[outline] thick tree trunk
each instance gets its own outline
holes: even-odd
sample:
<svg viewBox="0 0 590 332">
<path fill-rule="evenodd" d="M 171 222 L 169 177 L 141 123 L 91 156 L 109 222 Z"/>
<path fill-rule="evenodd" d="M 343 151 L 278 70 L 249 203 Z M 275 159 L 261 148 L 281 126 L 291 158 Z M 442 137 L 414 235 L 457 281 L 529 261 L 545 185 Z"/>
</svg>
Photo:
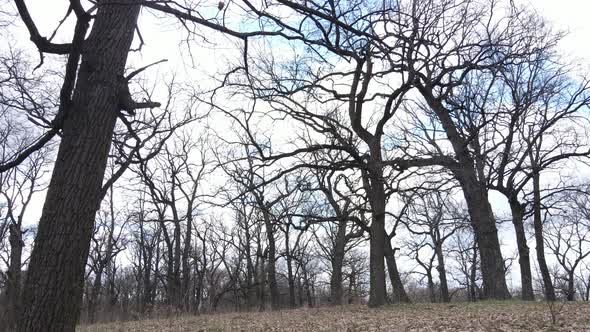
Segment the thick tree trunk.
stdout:
<svg viewBox="0 0 590 332">
<path fill-rule="evenodd" d="M 385 257 L 387 262 L 388 272 L 393 293 L 392 300 L 393 303 L 409 303 L 410 300 L 405 290 L 398 270 L 394 251 L 390 240 L 386 240 L 385 247 Z"/>
<path fill-rule="evenodd" d="M 575 301 L 575 282 L 574 284 L 575 279 L 574 272 L 572 271 L 568 273 L 568 282 L 567 297 L 567 301 Z"/>
<path fill-rule="evenodd" d="M 460 170 L 454 172 L 461 185 L 468 208 L 469 213 L 474 232 L 476 242 L 479 249 L 480 262 L 482 274 L 484 290 L 484 297 L 491 299 L 508 299 L 511 297 L 506 284 L 505 275 L 505 268 L 500 246 L 496 224 L 491 207 L 488 200 L 487 189 L 478 182 L 473 168 L 469 164 L 462 166 Z"/>
<path fill-rule="evenodd" d="M 532 282 L 532 275 L 530 261 L 529 249 L 527 242 L 524 226 L 524 213 L 525 215 L 524 207 L 520 204 L 516 198 L 510 198 L 509 203 L 512 214 L 512 220 L 515 231 L 519 256 L 519 262 L 521 278 L 521 293 L 522 300 L 529 301 L 534 301 L 534 296 Z"/>
<path fill-rule="evenodd" d="M 479 181 L 476 166 L 479 170 L 479 174 L 482 175 L 483 166 L 481 162 L 477 163 L 468 148 L 478 141 L 472 141 L 459 132 L 458 128 L 451 116 L 449 110 L 444 107 L 441 99 L 435 97 L 434 91 L 430 87 L 418 86 L 420 91 L 440 121 L 453 148 L 458 165 L 453 166 L 452 170 L 455 176 L 460 183 L 465 197 L 479 250 L 484 288 L 484 294 L 485 298 L 502 299 L 510 298 L 505 278 L 505 269 L 495 221 L 488 198 L 486 185 L 483 181 Z"/>
<path fill-rule="evenodd" d="M 343 280 L 342 274 L 343 264 L 345 254 L 346 240 L 346 221 L 341 221 L 336 235 L 335 244 L 333 250 L 333 255 L 331 261 L 331 269 L 332 267 L 330 282 L 330 296 L 331 304 L 336 305 L 342 305 L 344 293 L 342 284 Z"/>
<path fill-rule="evenodd" d="M 78 320 L 83 288 L 84 270 L 91 240 L 96 212 L 102 198 L 100 193 L 115 124 L 119 109 L 120 79 L 124 73 L 127 56 L 133 37 L 140 7 L 135 0 L 121 0 L 115 5 L 104 4 L 99 6 L 92 29 L 85 46 L 72 104 L 65 119 L 60 146 L 39 224 L 23 294 L 23 309 L 20 316 L 18 331 L 74 331 Z"/>
<path fill-rule="evenodd" d="M 536 254 L 540 272 L 542 277 L 544 287 L 545 297 L 546 301 L 555 301 L 556 299 L 555 291 L 545 257 L 543 230 L 543 222 L 541 212 L 540 176 L 540 173 L 533 171 L 533 218 L 536 247 Z"/>
<path fill-rule="evenodd" d="M 380 163 L 381 155 L 380 147 L 373 146 L 371 150 L 374 165 L 372 166 L 365 182 L 370 182 L 365 184 L 369 198 L 372 210 L 372 221 L 370 227 L 370 242 L 369 246 L 370 250 L 370 280 L 369 299 L 368 303 L 369 307 L 378 307 L 386 304 L 387 300 L 386 292 L 385 265 L 384 259 L 385 255 L 385 247 L 387 235 L 385 229 L 386 193 L 385 195 L 382 167 Z"/>
</svg>

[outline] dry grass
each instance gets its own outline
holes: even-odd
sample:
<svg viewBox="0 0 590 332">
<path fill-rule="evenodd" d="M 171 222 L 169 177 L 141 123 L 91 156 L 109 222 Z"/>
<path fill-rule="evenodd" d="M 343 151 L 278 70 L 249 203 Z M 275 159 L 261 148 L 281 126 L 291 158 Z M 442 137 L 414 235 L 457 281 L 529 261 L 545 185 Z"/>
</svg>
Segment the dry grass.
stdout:
<svg viewBox="0 0 590 332">
<path fill-rule="evenodd" d="M 447 304 L 420 304 L 388 306 L 380 309 L 369 309 L 363 306 L 328 307 L 309 309 L 299 309 L 260 313 L 236 313 L 178 317 L 167 319 L 101 324 L 79 327 L 78 332 L 119 331 L 156 331 L 160 332 L 175 331 L 339 331 L 590 331 L 590 305 L 583 303 L 569 303 L 564 305 L 556 316 L 556 324 L 552 323 L 550 310 L 546 303 L 526 303 L 514 301 L 506 302 L 491 302 Z"/>
</svg>

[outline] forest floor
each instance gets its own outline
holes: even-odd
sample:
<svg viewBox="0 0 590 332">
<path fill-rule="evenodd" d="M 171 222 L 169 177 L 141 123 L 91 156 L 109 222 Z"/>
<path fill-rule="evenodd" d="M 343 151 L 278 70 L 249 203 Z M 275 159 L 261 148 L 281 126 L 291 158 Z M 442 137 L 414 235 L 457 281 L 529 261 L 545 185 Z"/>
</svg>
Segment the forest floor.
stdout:
<svg viewBox="0 0 590 332">
<path fill-rule="evenodd" d="M 393 305 L 378 309 L 372 309 L 358 305 L 285 310 L 274 312 L 249 312 L 216 314 L 193 316 L 181 316 L 173 318 L 110 323 L 79 326 L 78 332 L 118 331 L 156 331 L 160 332 L 185 331 L 205 332 L 230 331 L 590 331 L 590 304 L 581 302 L 571 303 L 557 302 L 553 307 L 543 302 L 531 302 L 507 301 L 505 302 L 486 302 L 470 303 Z"/>
</svg>

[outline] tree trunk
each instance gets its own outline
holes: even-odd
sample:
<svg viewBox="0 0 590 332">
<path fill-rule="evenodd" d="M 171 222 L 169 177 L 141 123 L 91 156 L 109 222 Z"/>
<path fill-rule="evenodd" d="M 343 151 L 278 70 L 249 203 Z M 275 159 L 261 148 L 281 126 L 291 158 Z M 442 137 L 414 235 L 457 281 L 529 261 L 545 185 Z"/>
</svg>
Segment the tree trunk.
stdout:
<svg viewBox="0 0 590 332">
<path fill-rule="evenodd" d="M 287 225 L 285 236 L 285 248 L 287 268 L 288 287 L 289 291 L 289 304 L 291 308 L 296 308 L 295 284 L 294 276 L 293 271 L 293 259 L 292 254 L 290 250 L 289 235 L 289 226 Z"/>
<path fill-rule="evenodd" d="M 336 305 L 343 305 L 343 294 L 344 296 L 342 281 L 343 281 L 342 272 L 345 253 L 346 241 L 346 221 L 340 221 L 333 251 L 333 256 L 331 260 L 331 269 L 332 267 L 330 282 L 330 296 L 331 304 Z"/>
<path fill-rule="evenodd" d="M 575 301 L 575 282 L 574 284 L 575 279 L 574 272 L 572 271 L 570 272 L 568 272 L 568 282 L 567 297 L 567 301 Z"/>
<path fill-rule="evenodd" d="M 84 270 L 91 240 L 96 212 L 102 199 L 101 188 L 115 124 L 119 110 L 120 79 L 124 73 L 127 56 L 134 34 L 140 7 L 135 0 L 121 0 L 122 5 L 101 4 L 98 8 L 91 32 L 84 46 L 84 51 L 72 103 L 68 108 L 58 153 L 39 224 L 23 294 L 23 308 L 19 321 L 18 331 L 74 331 L 78 320 L 84 281 Z"/>
<path fill-rule="evenodd" d="M 256 296 L 254 288 L 257 280 L 255 278 L 256 273 L 252 259 L 250 242 L 251 244 L 251 237 L 249 227 L 246 223 L 245 230 L 245 247 L 244 249 L 246 253 L 247 271 L 246 279 L 247 291 L 247 304 L 248 308 L 253 308 L 255 305 L 255 296 Z"/>
<path fill-rule="evenodd" d="M 544 286 L 545 298 L 548 301 L 555 301 L 556 299 L 555 291 L 547 264 L 545 258 L 543 231 L 543 224 L 541 212 L 540 176 L 540 175 L 537 171 L 533 171 L 533 218 L 536 247 L 536 254 Z"/>
<path fill-rule="evenodd" d="M 304 280 L 304 284 L 307 301 L 308 303 L 308 307 L 312 308 L 313 306 L 313 300 L 312 291 L 310 283 L 310 279 L 307 270 L 305 266 L 302 266 Z"/>
<path fill-rule="evenodd" d="M 476 289 L 477 287 L 476 283 L 477 271 L 477 265 L 478 249 L 476 245 L 475 244 L 473 248 L 472 259 L 472 263 L 470 271 L 469 282 L 469 293 L 470 301 L 475 302 L 477 299 Z"/>
<path fill-rule="evenodd" d="M 267 236 L 268 244 L 268 256 L 267 269 L 268 279 L 271 301 L 271 309 L 276 311 L 279 307 L 279 293 L 277 281 L 276 276 L 276 247 L 273 227 L 270 216 L 267 210 L 262 213 L 264 214 L 265 228 Z"/>
<path fill-rule="evenodd" d="M 487 189 L 478 182 L 473 168 L 469 165 L 463 165 L 460 170 L 455 172 L 463 190 L 473 228 L 476 242 L 479 249 L 480 262 L 482 274 L 484 290 L 484 297 L 491 299 L 508 299 L 511 297 L 508 290 L 505 278 L 505 268 L 500 246 L 495 220 L 488 200 Z"/>
<path fill-rule="evenodd" d="M 431 270 L 427 270 L 426 273 L 427 281 L 427 285 L 429 294 L 429 298 L 431 303 L 435 303 L 437 302 L 436 295 L 435 287 Z"/>
<path fill-rule="evenodd" d="M 355 291 L 356 287 L 356 271 L 353 265 L 349 278 L 348 293 L 348 304 L 350 304 L 354 303 L 357 297 L 356 295 L 357 295 Z"/>
<path fill-rule="evenodd" d="M 439 275 L 440 286 L 441 298 L 442 302 L 450 302 L 450 297 L 448 288 L 448 284 L 446 274 L 446 270 L 443 251 L 441 243 L 437 243 L 435 248 L 437 259 L 437 271 Z"/>
<path fill-rule="evenodd" d="M 174 247 L 173 262 L 169 262 L 172 264 L 172 273 L 171 296 L 171 304 L 177 309 L 181 309 L 183 305 L 181 289 L 182 285 L 181 278 L 181 265 L 182 253 L 183 251 L 181 247 L 181 229 L 180 220 L 177 212 L 175 207 L 172 208 L 173 213 L 174 225 Z M 172 199 L 175 201 L 174 195 Z"/>
<path fill-rule="evenodd" d="M 390 239 L 385 242 L 385 257 L 387 261 L 387 266 L 393 293 L 392 300 L 393 303 L 409 303 L 410 301 L 404 288 L 397 266 L 395 258 L 395 253 L 391 245 Z"/>
<path fill-rule="evenodd" d="M 7 283 L 6 294 L 8 303 L 8 307 L 6 313 L 7 322 L 6 323 L 10 330 L 14 328 L 21 305 L 21 277 L 22 255 L 24 244 L 22 238 L 22 233 L 21 226 L 18 224 L 10 223 L 9 228 L 10 260 L 9 269 L 7 275 L 8 278 Z"/>
<path fill-rule="evenodd" d="M 191 274 L 190 263 L 189 259 L 191 250 L 192 228 L 192 214 L 191 216 L 193 210 L 192 205 L 189 205 L 187 216 L 187 223 L 185 235 L 181 262 L 182 264 L 182 276 L 181 293 L 183 301 L 183 308 L 187 313 L 190 309 L 190 303 L 191 305 L 190 296 Z"/>
<path fill-rule="evenodd" d="M 512 220 L 515 231 L 519 256 L 519 262 L 521 278 L 522 296 L 522 300 L 529 301 L 534 301 L 534 296 L 532 282 L 532 275 L 530 261 L 529 249 L 527 242 L 524 226 L 524 213 L 525 215 L 524 207 L 520 204 L 516 198 L 510 198 L 509 202 L 512 214 Z"/>
<path fill-rule="evenodd" d="M 369 299 L 368 303 L 369 307 L 377 307 L 387 304 L 386 292 L 385 267 L 384 261 L 386 240 L 385 221 L 386 197 L 384 187 L 382 169 L 380 163 L 376 162 L 371 168 L 368 177 L 369 184 L 365 186 L 371 204 L 372 212 L 372 221 L 370 227 L 370 282 Z M 380 160 L 380 147 L 372 147 L 371 155 L 374 160 Z"/>
<path fill-rule="evenodd" d="M 95 317 L 97 305 L 98 304 L 101 291 L 102 283 L 102 279 L 103 269 L 101 265 L 95 273 L 95 278 L 91 290 L 88 300 L 88 319 L 89 323 L 95 323 Z"/>
<path fill-rule="evenodd" d="M 436 114 L 453 148 L 458 165 L 454 166 L 451 170 L 461 186 L 465 198 L 479 251 L 485 298 L 502 299 L 510 298 L 505 278 L 505 268 L 503 260 L 494 217 L 489 203 L 486 185 L 484 181 L 479 181 L 476 166 L 482 174 L 483 167 L 481 162 L 477 163 L 468 147 L 478 142 L 473 141 L 461 134 L 452 118 L 448 109 L 443 106 L 441 99 L 435 97 L 432 91 L 423 86 L 418 88 L 431 108 Z"/>
<path fill-rule="evenodd" d="M 259 268 L 258 277 L 259 282 L 258 291 L 259 311 L 264 311 L 266 306 L 265 299 L 265 294 L 266 280 L 267 272 L 265 266 L 265 260 L 264 256 L 265 256 L 260 249 L 260 243 L 258 244 L 260 261 L 259 264 L 260 264 Z"/>
</svg>

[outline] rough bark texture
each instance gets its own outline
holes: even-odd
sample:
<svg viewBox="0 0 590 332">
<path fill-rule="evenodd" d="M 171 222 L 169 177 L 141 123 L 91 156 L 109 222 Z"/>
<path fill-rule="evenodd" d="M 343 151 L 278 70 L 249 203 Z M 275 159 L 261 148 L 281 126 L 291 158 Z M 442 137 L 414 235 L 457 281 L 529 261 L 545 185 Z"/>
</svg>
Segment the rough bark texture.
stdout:
<svg viewBox="0 0 590 332">
<path fill-rule="evenodd" d="M 72 103 L 63 126 L 63 134 L 41 217 L 24 289 L 22 310 L 19 321 L 18 331 L 74 331 L 78 320 L 83 288 L 84 271 L 92 235 L 95 216 L 101 200 L 101 188 L 118 110 L 120 77 L 123 75 L 128 52 L 132 41 L 140 7 L 135 0 L 120 0 L 117 5 L 100 5 L 90 35 L 86 42 Z"/>
<path fill-rule="evenodd" d="M 529 249 L 527 242 L 524 226 L 524 215 L 525 213 L 524 208 L 516 199 L 512 198 L 509 202 L 511 208 L 512 220 L 514 226 L 519 256 L 519 262 L 521 278 L 521 298 L 526 301 L 534 301 L 534 296 L 532 284 L 532 275 L 530 261 Z"/>
</svg>

